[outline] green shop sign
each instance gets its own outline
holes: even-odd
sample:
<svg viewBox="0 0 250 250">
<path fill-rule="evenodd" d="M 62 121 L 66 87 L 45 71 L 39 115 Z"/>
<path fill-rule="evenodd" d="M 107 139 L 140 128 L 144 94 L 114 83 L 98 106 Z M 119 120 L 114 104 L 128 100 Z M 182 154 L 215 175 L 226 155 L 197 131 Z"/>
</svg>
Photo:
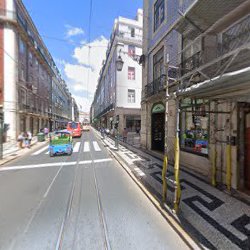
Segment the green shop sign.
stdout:
<svg viewBox="0 0 250 250">
<path fill-rule="evenodd" d="M 153 107 L 152 112 L 153 113 L 163 113 L 165 110 L 165 108 L 163 104 L 157 104 Z"/>
</svg>

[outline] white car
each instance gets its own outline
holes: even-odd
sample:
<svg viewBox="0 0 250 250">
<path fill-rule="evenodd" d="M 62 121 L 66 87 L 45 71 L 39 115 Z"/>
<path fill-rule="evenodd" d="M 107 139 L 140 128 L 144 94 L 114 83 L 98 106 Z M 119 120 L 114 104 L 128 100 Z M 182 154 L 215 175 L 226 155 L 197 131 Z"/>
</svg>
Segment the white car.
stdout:
<svg viewBox="0 0 250 250">
<path fill-rule="evenodd" d="M 90 126 L 86 124 L 84 126 L 83 124 L 82 130 L 85 131 L 90 131 Z"/>
</svg>

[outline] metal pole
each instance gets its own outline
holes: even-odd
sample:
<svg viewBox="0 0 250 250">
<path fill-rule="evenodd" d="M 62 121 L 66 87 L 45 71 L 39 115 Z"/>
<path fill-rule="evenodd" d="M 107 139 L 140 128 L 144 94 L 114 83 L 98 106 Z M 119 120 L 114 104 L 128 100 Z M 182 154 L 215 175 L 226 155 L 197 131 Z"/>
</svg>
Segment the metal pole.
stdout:
<svg viewBox="0 0 250 250">
<path fill-rule="evenodd" d="M 164 155 L 164 159 L 162 173 L 162 180 L 163 184 L 162 189 L 162 201 L 163 205 L 166 201 L 167 193 L 167 185 L 166 176 L 168 164 L 168 117 L 169 109 L 168 105 L 169 97 L 169 91 L 168 72 L 168 65 L 169 61 L 168 56 L 167 54 L 167 63 L 165 64 L 166 76 L 166 95 L 165 114 L 165 140 Z"/>
<path fill-rule="evenodd" d="M 179 100 L 180 99 L 176 98 L 176 129 L 175 148 L 175 162 L 174 166 L 175 184 L 175 191 L 174 204 L 174 208 L 175 212 L 178 212 L 180 200 L 181 194 L 180 179 L 179 175 L 180 169 L 180 165 L 179 163 L 180 159 L 180 155 L 179 136 L 179 118 L 180 113 L 179 104 Z"/>
<path fill-rule="evenodd" d="M 115 146 L 117 150 L 119 150 L 119 146 L 118 135 L 119 137 L 118 127 L 116 130 L 116 135 Z"/>
</svg>

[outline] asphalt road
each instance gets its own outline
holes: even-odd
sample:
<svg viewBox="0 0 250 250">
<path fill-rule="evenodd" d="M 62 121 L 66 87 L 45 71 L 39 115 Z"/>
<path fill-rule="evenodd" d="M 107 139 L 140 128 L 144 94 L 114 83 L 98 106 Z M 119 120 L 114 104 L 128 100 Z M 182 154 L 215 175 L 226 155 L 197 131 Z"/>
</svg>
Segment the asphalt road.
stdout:
<svg viewBox="0 0 250 250">
<path fill-rule="evenodd" d="M 0 169 L 0 249 L 95 249 L 177 249 L 189 249 L 182 240 L 155 208 L 147 198 L 122 168 L 109 154 L 99 138 L 98 139 L 92 131 L 84 133 L 81 139 L 74 139 L 74 153 L 70 156 L 49 157 L 47 150 L 44 146 L 5 166 Z"/>
</svg>

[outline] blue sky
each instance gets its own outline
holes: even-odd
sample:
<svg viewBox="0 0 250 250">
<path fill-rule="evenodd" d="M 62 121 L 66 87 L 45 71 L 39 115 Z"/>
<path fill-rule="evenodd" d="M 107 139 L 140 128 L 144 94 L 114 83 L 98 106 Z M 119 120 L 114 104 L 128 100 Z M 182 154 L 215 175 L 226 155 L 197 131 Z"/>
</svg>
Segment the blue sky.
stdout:
<svg viewBox="0 0 250 250">
<path fill-rule="evenodd" d="M 117 16 L 122 16 L 130 18 L 135 18 L 137 8 L 142 8 L 143 0 L 93 0 L 93 6 L 91 30 L 91 43 L 94 47 L 90 52 L 91 60 L 90 64 L 93 70 L 90 73 L 91 82 L 87 83 L 86 78 L 87 62 L 87 48 L 81 45 L 88 42 L 89 35 L 88 28 L 89 21 L 90 0 L 44 0 L 40 1 L 30 0 L 23 0 L 24 3 L 50 52 L 54 58 L 62 74 L 66 79 L 72 93 L 78 102 L 82 105 L 84 110 L 87 110 L 93 94 L 95 82 L 97 77 L 96 75 L 99 70 L 100 64 L 105 53 L 105 47 L 113 26 L 114 20 Z M 96 57 L 97 53 L 99 55 L 97 61 Z"/>
</svg>

